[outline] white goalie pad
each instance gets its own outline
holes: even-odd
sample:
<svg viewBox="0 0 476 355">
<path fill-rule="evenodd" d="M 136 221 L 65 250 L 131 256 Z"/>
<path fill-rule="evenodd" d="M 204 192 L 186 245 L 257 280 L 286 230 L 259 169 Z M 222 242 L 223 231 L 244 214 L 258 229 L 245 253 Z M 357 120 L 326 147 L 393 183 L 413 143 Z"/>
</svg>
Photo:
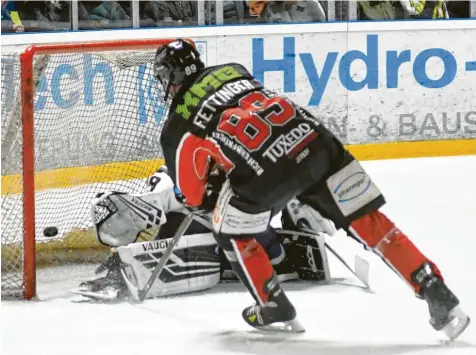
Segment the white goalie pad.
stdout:
<svg viewBox="0 0 476 355">
<path fill-rule="evenodd" d="M 92 203 L 92 215 L 96 237 L 101 243 L 111 247 L 117 247 L 127 245 L 136 241 L 140 233 L 151 228 L 158 227 L 166 222 L 166 218 L 163 209 L 159 193 L 151 192 L 135 195 L 117 192 L 107 192 L 96 198 Z"/>
<path fill-rule="evenodd" d="M 183 236 L 175 247 L 171 256 L 158 278 L 148 293 L 148 297 L 167 296 L 205 290 L 217 285 L 220 279 L 220 263 L 216 241 L 212 233 L 205 233 Z M 143 289 L 150 277 L 152 272 L 172 239 L 172 238 L 132 244 L 116 248 L 122 263 L 122 274 L 130 292 L 133 298 L 138 299 L 137 289 Z"/>
<path fill-rule="evenodd" d="M 286 208 L 288 211 L 294 225 L 299 226 L 301 222 L 304 222 L 307 228 L 301 228 L 309 233 L 316 234 L 324 233 L 329 236 L 333 236 L 336 232 L 334 224 L 329 220 L 321 216 L 321 214 L 310 206 L 301 203 L 298 199 L 294 198 L 288 202 Z"/>
</svg>

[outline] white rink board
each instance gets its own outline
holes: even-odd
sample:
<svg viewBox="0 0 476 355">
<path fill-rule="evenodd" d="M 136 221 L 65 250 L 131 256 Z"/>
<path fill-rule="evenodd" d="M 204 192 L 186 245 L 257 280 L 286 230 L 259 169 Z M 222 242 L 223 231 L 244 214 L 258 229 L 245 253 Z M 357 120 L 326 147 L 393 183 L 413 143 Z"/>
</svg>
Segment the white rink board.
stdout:
<svg viewBox="0 0 476 355">
<path fill-rule="evenodd" d="M 386 31 L 319 33 L 295 35 L 291 34 L 254 36 L 238 36 L 218 38 L 217 57 L 223 62 L 236 61 L 250 68 L 259 79 L 263 78 L 265 85 L 289 96 L 323 118 L 329 127 L 346 143 L 353 144 L 381 142 L 472 138 L 476 138 L 476 43 L 460 43 L 454 38 L 470 38 L 476 34 L 475 30 L 416 31 Z"/>
</svg>

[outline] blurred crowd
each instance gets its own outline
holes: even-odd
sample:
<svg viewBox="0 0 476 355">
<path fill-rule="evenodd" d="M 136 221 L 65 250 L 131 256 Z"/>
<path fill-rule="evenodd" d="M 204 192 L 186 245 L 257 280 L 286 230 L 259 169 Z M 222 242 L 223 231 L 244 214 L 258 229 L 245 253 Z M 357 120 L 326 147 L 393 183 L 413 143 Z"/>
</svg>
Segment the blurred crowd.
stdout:
<svg viewBox="0 0 476 355">
<path fill-rule="evenodd" d="M 2 32 L 34 32 L 85 29 L 105 29 L 116 28 L 212 25 L 217 23 L 217 10 L 221 12 L 221 7 L 217 7 L 215 1 L 204 1 L 201 10 L 197 1 L 151 1 L 141 0 L 134 6 L 132 1 L 74 1 L 32 1 L 22 1 L 2 0 L 1 10 L 2 20 Z M 470 1 L 427 1 L 423 0 L 407 1 L 357 1 L 353 9 L 355 14 L 349 17 L 349 1 L 343 1 L 260 1 L 246 0 L 248 1 L 223 1 L 221 18 L 224 24 L 273 23 L 292 23 L 338 21 L 353 19 L 362 20 L 434 19 L 455 18 L 470 18 Z M 203 23 L 199 23 L 199 11 L 203 11 Z M 133 23 L 134 15 L 137 20 Z"/>
</svg>

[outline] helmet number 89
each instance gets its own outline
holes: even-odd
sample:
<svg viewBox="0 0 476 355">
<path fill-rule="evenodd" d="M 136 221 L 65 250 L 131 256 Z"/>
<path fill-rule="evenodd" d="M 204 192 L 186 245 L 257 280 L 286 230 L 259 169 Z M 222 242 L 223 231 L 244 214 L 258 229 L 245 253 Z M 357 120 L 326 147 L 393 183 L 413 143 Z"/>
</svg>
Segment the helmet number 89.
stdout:
<svg viewBox="0 0 476 355">
<path fill-rule="evenodd" d="M 191 64 L 191 65 L 185 67 L 185 73 L 187 76 L 197 72 L 197 68 L 195 64 Z"/>
</svg>

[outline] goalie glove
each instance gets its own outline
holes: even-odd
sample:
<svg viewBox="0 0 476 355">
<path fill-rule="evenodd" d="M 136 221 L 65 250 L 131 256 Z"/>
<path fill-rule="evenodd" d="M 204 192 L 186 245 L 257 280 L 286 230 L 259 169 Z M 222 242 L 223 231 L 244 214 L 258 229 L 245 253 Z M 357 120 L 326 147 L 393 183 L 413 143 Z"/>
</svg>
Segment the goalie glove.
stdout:
<svg viewBox="0 0 476 355">
<path fill-rule="evenodd" d="M 140 233 L 150 228 L 154 228 L 158 227 L 166 222 L 164 210 L 161 203 L 159 194 L 152 192 L 136 195 L 130 195 L 126 193 L 118 192 L 108 192 L 99 194 L 95 200 L 93 200 L 91 209 L 94 229 L 97 238 L 101 243 L 111 247 L 125 246 L 136 241 Z"/>
</svg>

